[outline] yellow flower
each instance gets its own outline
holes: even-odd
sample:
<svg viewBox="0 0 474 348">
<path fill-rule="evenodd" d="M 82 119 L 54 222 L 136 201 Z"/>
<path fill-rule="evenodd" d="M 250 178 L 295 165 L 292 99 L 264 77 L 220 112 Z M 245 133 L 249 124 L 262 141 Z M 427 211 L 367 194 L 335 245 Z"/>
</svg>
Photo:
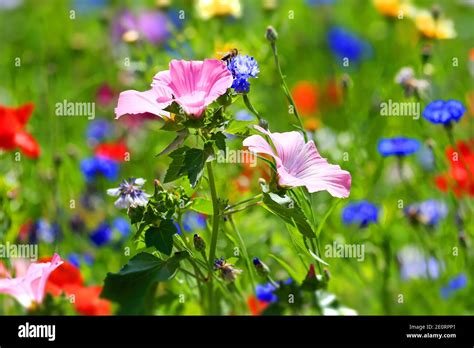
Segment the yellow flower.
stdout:
<svg viewBox="0 0 474 348">
<path fill-rule="evenodd" d="M 236 17 L 241 17 L 241 5 L 240 0 L 197 0 L 197 10 L 201 18 L 206 19 L 217 16 L 226 16 L 230 15 Z"/>
<path fill-rule="evenodd" d="M 374 5 L 378 12 L 383 15 L 389 17 L 393 18 L 397 18 L 403 16 L 403 17 L 408 16 L 409 18 L 413 11 L 413 7 L 409 3 L 408 1 L 400 0 L 373 0 Z"/>
<path fill-rule="evenodd" d="M 241 47 L 239 45 L 234 42 L 228 42 L 224 44 L 219 42 L 217 43 L 216 43 L 214 51 L 214 58 L 219 59 L 220 59 L 226 54 L 232 50 L 236 48 Z"/>
<path fill-rule="evenodd" d="M 435 20 L 431 12 L 426 10 L 421 10 L 416 12 L 415 19 L 415 24 L 419 32 L 425 37 L 431 39 L 448 39 L 456 37 L 456 33 L 453 22 L 447 19 L 439 18 Z"/>
</svg>

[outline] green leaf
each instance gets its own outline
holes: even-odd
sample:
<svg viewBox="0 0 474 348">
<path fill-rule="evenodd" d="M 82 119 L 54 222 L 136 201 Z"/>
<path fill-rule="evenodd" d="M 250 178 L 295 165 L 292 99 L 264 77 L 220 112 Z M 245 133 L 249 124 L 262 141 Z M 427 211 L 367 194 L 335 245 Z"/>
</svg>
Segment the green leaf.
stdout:
<svg viewBox="0 0 474 348">
<path fill-rule="evenodd" d="M 269 210 L 273 213 L 278 216 L 286 222 L 297 227 L 299 232 L 306 236 L 313 239 L 315 235 L 313 230 L 306 217 L 299 206 L 292 198 L 287 195 L 281 195 L 271 192 L 263 192 L 263 202 L 267 208 Z"/>
<path fill-rule="evenodd" d="M 155 247 L 159 251 L 167 255 L 171 255 L 173 244 L 173 235 L 177 233 L 177 228 L 171 220 L 163 220 L 158 227 L 153 226 L 147 229 L 145 233 L 145 243 L 147 247 Z"/>
<path fill-rule="evenodd" d="M 190 208 L 191 210 L 207 215 L 211 215 L 213 214 L 213 210 L 212 201 L 209 200 L 204 198 L 199 197 L 194 199 L 192 204 Z"/>
<path fill-rule="evenodd" d="M 316 235 L 318 238 L 324 226 L 326 221 L 331 214 L 338 205 L 342 200 L 338 199 L 334 201 L 329 209 L 323 217 L 319 223 L 316 231 Z"/>
<path fill-rule="evenodd" d="M 227 151 L 226 142 L 226 136 L 221 132 L 217 132 L 212 135 L 211 139 L 214 140 L 216 146 L 218 150 L 222 151 L 224 154 L 225 155 Z"/>
<path fill-rule="evenodd" d="M 249 134 L 251 125 L 255 124 L 255 122 L 238 120 L 232 120 L 225 131 L 226 133 L 234 135 L 240 135 L 245 136 Z"/>
<path fill-rule="evenodd" d="M 120 306 L 119 314 L 132 315 L 144 314 L 147 308 L 150 313 L 151 308 L 146 307 L 146 303 L 147 295 L 154 296 L 154 287 L 159 282 L 167 281 L 173 278 L 177 272 L 179 265 L 179 261 L 184 257 L 181 255 L 175 255 L 167 260 L 163 261 L 148 253 L 141 253 L 134 256 L 118 273 L 108 273 L 104 282 L 104 286 L 101 297 L 117 302 Z"/>
<path fill-rule="evenodd" d="M 189 135 L 189 131 L 186 129 L 179 131 L 177 137 L 163 150 L 156 156 L 159 156 L 164 155 L 176 150 L 177 149 L 182 145 L 185 140 Z"/>
<path fill-rule="evenodd" d="M 205 164 L 208 157 L 205 151 L 200 149 L 193 148 L 188 150 L 187 150 L 185 155 L 184 164 L 191 186 L 194 188 L 197 184 L 199 180 L 202 176 Z"/>
<path fill-rule="evenodd" d="M 169 155 L 173 160 L 168 169 L 164 179 L 165 183 L 173 181 L 177 179 L 185 174 L 183 165 L 185 160 L 185 155 L 189 147 L 185 146 L 174 151 Z"/>
<path fill-rule="evenodd" d="M 130 208 L 128 211 L 128 215 L 130 219 L 131 224 L 134 224 L 142 221 L 144 212 L 145 211 L 145 207 L 141 206 L 138 206 L 134 208 L 130 207 Z"/>
</svg>

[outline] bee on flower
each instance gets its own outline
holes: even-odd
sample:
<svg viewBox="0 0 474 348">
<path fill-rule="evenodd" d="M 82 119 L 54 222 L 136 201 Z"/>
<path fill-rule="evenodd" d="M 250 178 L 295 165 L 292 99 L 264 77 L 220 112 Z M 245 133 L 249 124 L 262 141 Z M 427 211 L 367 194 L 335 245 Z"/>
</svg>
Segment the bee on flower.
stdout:
<svg viewBox="0 0 474 348">
<path fill-rule="evenodd" d="M 130 207 L 134 208 L 138 206 L 145 206 L 148 202 L 150 195 L 146 193 L 142 190 L 145 180 L 141 178 L 132 178 L 128 180 L 123 180 L 118 188 L 107 189 L 107 194 L 111 196 L 116 196 L 120 197 L 115 201 L 115 206 L 120 209 L 127 209 Z"/>
<path fill-rule="evenodd" d="M 237 276 L 241 274 L 242 270 L 235 268 L 235 266 L 229 263 L 228 264 L 222 256 L 220 259 L 216 259 L 214 265 L 214 270 L 219 272 L 222 279 L 227 282 L 232 282 L 236 280 Z"/>
</svg>

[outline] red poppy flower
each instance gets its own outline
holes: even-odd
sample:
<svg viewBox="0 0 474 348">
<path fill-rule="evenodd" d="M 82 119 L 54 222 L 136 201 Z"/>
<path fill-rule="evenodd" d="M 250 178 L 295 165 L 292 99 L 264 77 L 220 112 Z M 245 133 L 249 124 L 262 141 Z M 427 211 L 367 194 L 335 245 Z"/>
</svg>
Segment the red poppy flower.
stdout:
<svg viewBox="0 0 474 348">
<path fill-rule="evenodd" d="M 100 315 L 111 315 L 111 303 L 107 300 L 100 298 L 100 294 L 102 291 L 102 286 L 91 286 L 87 287 L 74 285 L 69 285 L 64 288 L 64 290 L 68 296 L 74 296 L 74 305 L 77 312 L 83 315 L 99 316 Z"/>
<path fill-rule="evenodd" d="M 50 293 L 54 296 L 58 296 L 64 293 L 68 296 L 74 296 L 74 307 L 79 314 L 86 315 L 111 315 L 111 306 L 110 302 L 99 297 L 103 287 L 97 286 L 84 286 L 84 282 L 81 274 L 78 268 L 77 268 L 65 260 L 64 263 L 51 273 L 46 285 L 46 291 Z M 47 262 L 51 260 L 51 258 L 43 258 L 38 261 L 41 262 Z"/>
<path fill-rule="evenodd" d="M 268 307 L 269 303 L 258 300 L 255 296 L 250 296 L 247 301 L 248 306 L 252 315 L 261 315 L 264 310 Z"/>
<path fill-rule="evenodd" d="M 18 147 L 26 156 L 33 158 L 38 158 L 40 154 L 40 147 L 34 138 L 27 132 L 24 129 L 33 111 L 34 107 L 34 103 L 29 103 L 17 108 L 11 108 L 0 105 L 0 149 L 11 151 Z"/>
<path fill-rule="evenodd" d="M 128 153 L 128 149 L 126 145 L 122 142 L 116 143 L 104 143 L 97 146 L 95 150 L 95 155 L 98 157 L 114 160 L 119 162 L 123 162 L 127 157 Z"/>
<path fill-rule="evenodd" d="M 310 82 L 306 81 L 299 81 L 293 88 L 291 92 L 298 111 L 302 116 L 310 115 L 316 113 L 318 109 L 318 99 L 319 93 L 318 89 L 316 85 Z"/>
<path fill-rule="evenodd" d="M 451 189 L 458 197 L 464 194 L 474 196 L 474 139 L 466 142 L 460 141 L 457 144 L 457 149 L 450 147 L 446 150 L 446 154 L 450 163 L 450 167 L 448 172 L 435 178 L 435 183 L 441 191 L 447 191 Z"/>
</svg>

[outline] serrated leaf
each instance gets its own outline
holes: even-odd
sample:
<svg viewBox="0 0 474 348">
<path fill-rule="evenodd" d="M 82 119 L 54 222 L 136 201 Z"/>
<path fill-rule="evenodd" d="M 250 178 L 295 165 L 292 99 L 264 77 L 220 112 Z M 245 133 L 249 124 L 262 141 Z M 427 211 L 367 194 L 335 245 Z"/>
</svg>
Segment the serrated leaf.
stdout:
<svg viewBox="0 0 474 348">
<path fill-rule="evenodd" d="M 191 186 L 194 188 L 197 184 L 199 180 L 202 176 L 204 168 L 207 158 L 207 156 L 204 151 L 200 149 L 194 148 L 187 150 L 185 156 L 184 163 Z"/>
<path fill-rule="evenodd" d="M 214 140 L 217 149 L 221 151 L 226 155 L 227 150 L 226 143 L 226 136 L 221 132 L 217 132 L 212 135 L 211 139 Z"/>
<path fill-rule="evenodd" d="M 147 229 L 145 233 L 145 242 L 147 247 L 155 247 L 159 251 L 167 255 L 171 255 L 173 244 L 173 234 L 177 233 L 177 229 L 174 223 L 170 220 L 163 220 L 158 227 L 153 226 Z"/>
<path fill-rule="evenodd" d="M 166 173 L 164 180 L 165 183 L 173 181 L 177 179 L 185 174 L 184 167 L 185 156 L 186 152 L 190 147 L 184 146 L 170 153 L 169 157 L 171 157 L 172 161 Z"/>
<path fill-rule="evenodd" d="M 152 286 L 154 286 L 159 282 L 168 281 L 174 277 L 178 269 L 180 260 L 182 256 L 174 256 L 165 261 L 161 260 L 149 253 L 141 253 L 134 256 L 118 273 L 108 273 L 104 282 L 104 286 L 101 297 L 117 302 L 120 306 L 119 314 L 137 315 L 146 313 L 146 300 L 151 289 L 151 295 L 154 296 L 154 292 Z"/>
</svg>

